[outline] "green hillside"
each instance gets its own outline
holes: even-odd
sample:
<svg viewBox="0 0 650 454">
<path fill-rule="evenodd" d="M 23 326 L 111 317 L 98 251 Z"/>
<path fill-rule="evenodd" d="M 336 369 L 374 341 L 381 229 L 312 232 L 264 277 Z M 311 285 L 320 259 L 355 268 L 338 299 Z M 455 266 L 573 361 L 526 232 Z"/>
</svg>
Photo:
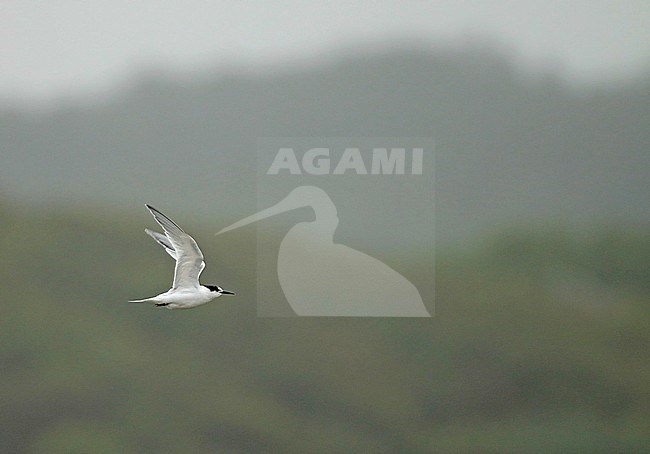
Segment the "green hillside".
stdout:
<svg viewBox="0 0 650 454">
<path fill-rule="evenodd" d="M 202 277 L 206 283 L 218 282 L 238 295 L 191 311 L 170 311 L 125 303 L 129 298 L 149 296 L 168 288 L 173 262 L 142 232 L 144 215 L 120 222 L 115 216 L 130 213 L 85 210 L 43 213 L 5 205 L 0 208 L 0 273 L 2 304 L 0 323 L 0 444 L 3 452 L 62 453 L 233 452 L 642 452 L 650 443 L 650 311 L 650 235 L 615 229 L 586 235 L 568 232 L 511 230 L 486 238 L 468 251 L 439 251 L 432 285 L 436 290 L 434 319 L 264 319 L 255 317 L 255 232 L 243 231 L 225 240 L 212 234 L 225 220 L 187 227 L 203 247 L 208 266 Z"/>
<path fill-rule="evenodd" d="M 204 216 L 203 222 L 212 221 L 212 213 L 226 213 L 233 221 L 256 211 L 257 151 L 260 137 L 332 138 L 381 137 L 425 137 L 435 141 L 436 207 L 436 241 L 461 242 L 510 222 L 558 220 L 588 226 L 621 223 L 648 224 L 650 182 L 650 127 L 650 77 L 622 86 L 571 87 L 561 83 L 554 71 L 533 75 L 522 72 L 509 54 L 483 48 L 433 49 L 408 46 L 402 49 L 354 52 L 312 68 L 297 67 L 279 72 L 215 71 L 193 81 L 176 80 L 154 71 L 97 104 L 61 103 L 51 111 L 39 113 L 0 106 L 0 193 L 24 202 L 66 206 L 79 203 L 98 204 L 136 211 L 147 201 L 188 216 Z M 409 206 L 417 210 L 430 210 L 430 194 L 423 191 L 410 195 Z M 326 190 L 334 202 L 348 198 L 351 187 L 336 184 Z M 368 204 L 384 204 L 385 191 L 366 191 Z M 381 242 L 402 239 L 387 235 Z M 362 221 L 347 219 L 348 227 Z M 318 139 L 312 146 L 324 146 Z"/>
</svg>

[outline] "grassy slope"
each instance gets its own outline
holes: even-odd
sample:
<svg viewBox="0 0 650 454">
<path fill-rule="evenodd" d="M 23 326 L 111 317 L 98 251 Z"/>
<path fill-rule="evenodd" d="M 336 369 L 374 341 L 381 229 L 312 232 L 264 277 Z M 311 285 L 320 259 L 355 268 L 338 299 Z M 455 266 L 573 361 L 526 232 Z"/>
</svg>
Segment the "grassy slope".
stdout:
<svg viewBox="0 0 650 454">
<path fill-rule="evenodd" d="M 227 282 L 239 295 L 193 311 L 172 312 L 124 302 L 165 289 L 173 263 L 134 225 L 105 223 L 110 214 L 39 215 L 0 209 L 2 312 L 0 320 L 0 445 L 12 452 L 123 452 L 248 452 L 252 451 L 333 452 L 337 451 L 448 452 L 637 451 L 649 443 L 650 365 L 648 350 L 648 237 L 623 233 L 580 240 L 566 236 L 505 234 L 471 255 L 440 257 L 436 264 L 436 317 L 430 320 L 368 319 L 261 319 L 255 318 L 253 238 L 243 237 L 222 245 L 206 230 L 192 229 L 208 257 L 229 257 L 226 267 L 211 263 L 204 275 L 205 281 Z"/>
</svg>

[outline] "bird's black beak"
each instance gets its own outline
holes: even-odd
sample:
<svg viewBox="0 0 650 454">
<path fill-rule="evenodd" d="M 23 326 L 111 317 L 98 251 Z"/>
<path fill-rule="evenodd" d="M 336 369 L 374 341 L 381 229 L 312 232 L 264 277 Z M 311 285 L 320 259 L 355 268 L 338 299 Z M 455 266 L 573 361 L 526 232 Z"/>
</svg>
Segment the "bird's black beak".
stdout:
<svg viewBox="0 0 650 454">
<path fill-rule="evenodd" d="M 224 290 L 220 292 L 222 293 L 221 294 L 231 295 L 235 295 L 235 293 L 233 292 L 228 291 Z"/>
</svg>

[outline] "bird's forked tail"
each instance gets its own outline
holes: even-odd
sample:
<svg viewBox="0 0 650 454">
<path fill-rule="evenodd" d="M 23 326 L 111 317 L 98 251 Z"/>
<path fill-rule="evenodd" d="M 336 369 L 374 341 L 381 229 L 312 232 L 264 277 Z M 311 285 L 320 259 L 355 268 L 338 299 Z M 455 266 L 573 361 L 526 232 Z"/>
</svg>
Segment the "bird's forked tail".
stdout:
<svg viewBox="0 0 650 454">
<path fill-rule="evenodd" d="M 139 303 L 152 302 L 155 300 L 152 298 L 146 298 L 144 299 L 134 300 L 130 300 L 127 302 L 132 303 Z"/>
</svg>

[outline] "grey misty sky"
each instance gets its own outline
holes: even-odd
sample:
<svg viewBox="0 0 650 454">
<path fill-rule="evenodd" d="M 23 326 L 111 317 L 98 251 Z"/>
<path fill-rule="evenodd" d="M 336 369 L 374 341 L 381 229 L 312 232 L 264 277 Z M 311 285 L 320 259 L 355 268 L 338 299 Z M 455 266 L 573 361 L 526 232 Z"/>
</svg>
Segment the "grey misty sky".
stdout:
<svg viewBox="0 0 650 454">
<path fill-rule="evenodd" d="M 26 0 L 3 0 L 0 7 L 0 97 L 6 99 L 37 101 L 68 95 L 96 93 L 117 85 L 144 68 L 161 68 L 183 74 L 190 74 L 233 64 L 283 68 L 302 62 L 314 62 L 346 51 L 384 45 L 409 39 L 434 46 L 463 44 L 470 37 L 491 39 L 513 53 L 522 65 L 537 68 L 550 67 L 571 80 L 589 82 L 633 77 L 650 68 L 650 0 L 611 1 L 509 0 L 472 1 L 414 1 L 402 0 L 348 1 L 294 0 L 285 1 L 131 0 L 44 1 Z"/>
</svg>

